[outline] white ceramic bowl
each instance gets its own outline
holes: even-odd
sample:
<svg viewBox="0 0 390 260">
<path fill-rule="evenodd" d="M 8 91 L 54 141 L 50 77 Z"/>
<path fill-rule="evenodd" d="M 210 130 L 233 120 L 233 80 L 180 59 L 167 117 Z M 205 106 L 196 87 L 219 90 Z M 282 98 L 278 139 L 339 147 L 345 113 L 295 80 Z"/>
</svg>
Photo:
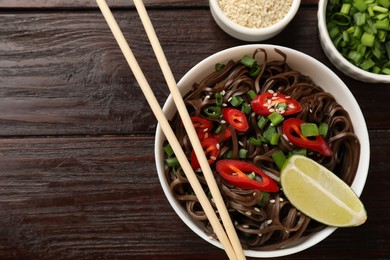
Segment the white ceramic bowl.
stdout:
<svg viewBox="0 0 390 260">
<path fill-rule="evenodd" d="M 326 7 L 329 0 L 320 0 L 318 6 L 318 20 L 319 36 L 322 47 L 326 55 L 329 59 L 340 71 L 349 76 L 357 80 L 369 83 L 390 83 L 390 75 L 382 75 L 368 72 L 356 66 L 351 63 L 341 55 L 334 45 L 329 35 L 326 24 Z"/>
<path fill-rule="evenodd" d="M 210 0 L 209 3 L 211 12 L 213 17 L 216 22 L 225 32 L 234 37 L 241 40 L 251 42 L 258 41 L 262 41 L 266 40 L 275 36 L 279 33 L 289 24 L 296 14 L 299 8 L 301 0 L 293 0 L 291 7 L 288 12 L 281 20 L 274 24 L 268 27 L 262 28 L 250 28 L 242 26 L 238 24 L 227 18 L 227 17 L 220 7 L 217 0 Z"/>
<path fill-rule="evenodd" d="M 225 62 L 231 59 L 238 60 L 246 54 L 252 54 L 256 48 L 264 48 L 267 52 L 268 60 L 277 59 L 281 59 L 279 55 L 274 52 L 275 47 L 287 55 L 287 62 L 293 68 L 311 77 L 317 85 L 321 86 L 327 92 L 333 93 L 338 102 L 348 111 L 354 125 L 354 129 L 361 143 L 361 151 L 359 164 L 357 174 L 352 185 L 353 189 L 359 197 L 366 182 L 369 166 L 370 150 L 368 133 L 365 121 L 359 106 L 355 99 L 347 87 L 334 72 L 315 59 L 305 54 L 288 48 L 273 45 L 251 44 L 227 49 L 210 56 L 199 63 L 188 72 L 183 77 L 178 84 L 180 91 L 184 94 L 190 91 L 193 84 L 212 72 L 216 63 L 221 62 Z M 164 158 L 163 143 L 165 139 L 164 134 L 158 124 L 156 132 L 155 147 L 155 156 L 158 175 L 165 194 L 172 207 L 185 224 L 203 239 L 216 246 L 222 248 L 221 244 L 217 241 L 208 237 L 198 223 L 190 218 L 186 211 L 173 196 L 170 191 L 169 186 L 164 174 Z M 275 257 L 287 255 L 299 252 L 312 246 L 323 240 L 333 232 L 336 228 L 332 227 L 328 227 L 323 230 L 306 238 L 298 240 L 296 244 L 286 248 L 272 251 L 263 251 L 245 250 L 245 255 L 249 257 Z M 171 96 L 169 96 L 163 108 L 165 114 L 168 118 L 172 118 L 176 110 Z"/>
</svg>

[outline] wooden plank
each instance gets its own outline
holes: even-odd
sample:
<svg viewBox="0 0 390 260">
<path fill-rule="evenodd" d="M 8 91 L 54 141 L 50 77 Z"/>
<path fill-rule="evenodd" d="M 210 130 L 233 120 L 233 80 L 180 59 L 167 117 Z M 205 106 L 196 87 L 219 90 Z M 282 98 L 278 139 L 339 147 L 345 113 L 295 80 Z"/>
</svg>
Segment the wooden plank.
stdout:
<svg viewBox="0 0 390 260">
<path fill-rule="evenodd" d="M 45 0 L 37 0 L 33 1 L 25 0 L 2 0 L 0 3 L 0 8 L 24 8 L 22 9 L 31 8 L 91 8 L 96 8 L 97 6 L 96 2 L 92 0 L 69 0 L 65 1 L 59 0 L 53 0 L 49 1 Z M 200 0 L 196 1 L 192 0 L 163 0 L 165 1 L 157 0 L 144 0 L 145 6 L 150 7 L 192 7 L 208 7 L 208 0 Z M 123 8 L 134 7 L 133 1 L 123 0 L 106 0 L 110 7 Z M 310 5 L 317 4 L 319 0 L 302 0 L 301 5 Z"/>
<path fill-rule="evenodd" d="M 195 234 L 178 218 L 165 198 L 156 173 L 153 153 L 154 145 L 154 137 L 127 137 L 73 138 L 0 139 L 0 146 L 0 242 L 0 258 L 5 259 L 27 256 L 34 259 L 69 258 L 97 258 L 162 257 L 170 259 L 198 254 L 201 259 L 221 258 L 225 255 L 222 251 L 208 244 Z M 370 133 L 372 140 L 372 153 L 370 170 L 362 198 L 368 212 L 368 221 L 362 227 L 339 229 L 324 241 L 313 247 L 286 259 L 324 259 L 324 251 L 328 252 L 326 259 L 342 258 L 355 259 L 389 256 L 388 240 L 390 230 L 386 226 L 390 219 L 389 214 L 383 214 L 388 208 L 390 198 L 387 157 L 390 152 L 390 131 L 375 131 Z"/>
<path fill-rule="evenodd" d="M 146 131 L 154 132 L 156 122 L 112 35 L 99 12 L 60 12 L 1 14 L 0 21 L 3 26 L 0 33 L 0 125 L 0 135 L 42 135 L 131 133 Z M 176 79 L 180 79 L 189 69 L 202 59 L 220 50 L 246 43 L 235 39 L 224 33 L 215 23 L 207 10 L 185 10 L 176 11 L 151 11 L 150 15 Z M 115 14 L 161 104 L 163 104 L 169 93 L 145 34 L 135 11 L 119 11 Z M 302 10 L 290 26 L 282 34 L 265 42 L 294 48 L 311 55 L 334 69 L 319 46 L 316 25 L 316 16 L 312 11 Z M 385 114 L 376 111 L 386 111 L 387 97 L 390 91 L 386 84 L 367 84 L 350 79 L 337 71 L 355 95 L 363 110 L 370 128 L 390 127 L 389 117 Z M 198 26 L 192 26 L 195 13 Z M 286 35 L 295 35 L 293 40 Z"/>
</svg>

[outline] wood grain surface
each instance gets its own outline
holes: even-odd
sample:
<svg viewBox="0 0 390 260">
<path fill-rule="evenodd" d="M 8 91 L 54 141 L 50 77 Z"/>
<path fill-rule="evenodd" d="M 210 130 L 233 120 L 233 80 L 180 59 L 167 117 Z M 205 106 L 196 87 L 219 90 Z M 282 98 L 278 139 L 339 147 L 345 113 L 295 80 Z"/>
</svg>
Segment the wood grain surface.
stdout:
<svg viewBox="0 0 390 260">
<path fill-rule="evenodd" d="M 2 0 L 0 5 L 0 255 L 1 259 L 226 259 L 225 253 L 204 241 L 190 230 L 173 211 L 161 188 L 155 168 L 154 149 L 154 137 L 156 122 L 130 70 L 94 1 Z M 326 57 L 319 43 L 316 12 L 318 0 L 304 0 L 295 19 L 282 33 L 264 43 L 287 46 L 311 55 L 335 71 L 351 90 L 361 107 L 369 129 L 371 148 L 371 160 L 367 183 L 361 197 L 368 211 L 368 221 L 361 227 L 336 230 L 329 238 L 315 246 L 285 259 L 388 259 L 390 255 L 390 198 L 389 185 L 390 123 L 387 106 L 390 90 L 389 84 L 368 84 L 351 79 L 335 68 Z M 147 0 L 145 4 L 177 81 L 194 65 L 208 56 L 223 49 L 247 43 L 235 39 L 224 33 L 214 22 L 208 8 L 208 1 L 174 0 Z M 131 1 L 113 0 L 108 2 L 114 9 L 114 14 L 162 106 L 169 93 L 139 19 Z"/>
</svg>

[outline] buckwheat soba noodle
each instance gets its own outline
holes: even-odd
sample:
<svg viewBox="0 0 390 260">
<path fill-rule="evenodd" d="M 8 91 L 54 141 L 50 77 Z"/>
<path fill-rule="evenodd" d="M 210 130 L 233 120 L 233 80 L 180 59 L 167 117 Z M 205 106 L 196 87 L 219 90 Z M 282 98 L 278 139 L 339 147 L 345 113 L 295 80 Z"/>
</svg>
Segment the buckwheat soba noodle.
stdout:
<svg viewBox="0 0 390 260">
<path fill-rule="evenodd" d="M 230 61 L 193 85 L 193 90 L 185 96 L 185 102 L 192 117 L 205 119 L 209 127 L 200 127 L 199 138 L 204 140 L 212 138 L 216 140 L 218 153 L 210 155 L 210 164 L 231 217 L 244 249 L 273 250 L 287 246 L 301 237 L 309 235 L 326 227 L 299 212 L 286 198 L 281 189 L 273 192 L 256 189 L 241 188 L 222 178 L 215 166 L 218 161 L 226 158 L 248 162 L 259 168 L 276 183 L 280 186 L 280 170 L 272 154 L 281 150 L 286 157 L 295 153 L 302 153 L 326 167 L 350 185 L 354 179 L 360 154 L 360 145 L 357 137 L 354 133 L 349 115 L 330 93 L 326 93 L 321 87 L 316 85 L 312 79 L 289 67 L 286 55 L 275 49 L 281 55 L 279 60 L 268 60 L 266 51 L 258 48 L 250 57 L 256 60 L 255 69 L 249 67 L 241 61 Z M 283 122 L 274 127 L 277 139 L 272 142 L 264 137 L 270 125 L 260 126 L 261 116 L 250 107 L 254 94 L 270 93 L 274 96 L 279 93 L 300 103 L 301 111 L 291 115 L 284 114 L 286 107 L 278 110 L 284 117 L 284 122 L 289 118 L 295 118 L 318 125 L 323 124 L 328 128 L 323 138 L 331 150 L 331 155 L 325 155 L 315 150 L 299 147 L 291 142 L 283 131 Z M 168 163 L 165 167 L 165 173 L 174 197 L 179 200 L 192 218 L 203 223 L 206 234 L 216 238 L 209 222 L 179 165 L 174 166 Z M 243 109 L 249 128 L 242 132 L 231 125 L 220 111 L 226 108 Z M 170 122 L 192 165 L 195 159 L 191 156 L 192 146 L 177 113 Z M 208 187 L 201 171 L 195 166 L 197 175 L 207 195 Z M 278 109 L 264 104 L 267 109 Z M 214 205 L 211 196 L 210 203 Z"/>
</svg>

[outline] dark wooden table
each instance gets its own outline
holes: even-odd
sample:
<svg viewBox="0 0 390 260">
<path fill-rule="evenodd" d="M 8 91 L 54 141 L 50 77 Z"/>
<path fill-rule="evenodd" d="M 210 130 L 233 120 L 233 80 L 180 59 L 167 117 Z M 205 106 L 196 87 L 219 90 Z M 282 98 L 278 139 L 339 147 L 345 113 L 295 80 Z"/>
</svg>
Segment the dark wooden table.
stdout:
<svg viewBox="0 0 390 260">
<path fill-rule="evenodd" d="M 156 121 L 147 104 L 111 33 L 94 1 L 89 0 L 53 1 L 1 0 L 0 8 L 0 259 L 119 259 L 224 259 L 226 253 L 202 240 L 187 227 L 174 212 L 163 194 L 156 172 L 153 152 Z M 317 29 L 317 0 L 303 0 L 296 18 L 280 35 L 264 42 L 290 47 L 311 55 L 333 69 L 345 82 L 357 99 L 365 116 L 369 130 L 371 145 L 371 161 L 367 183 L 361 197 L 368 211 L 368 221 L 361 227 L 336 230 L 330 237 L 312 248 L 285 258 L 290 259 L 390 259 L 390 159 L 390 123 L 389 110 L 390 86 L 386 84 L 369 84 L 356 81 L 337 71 L 324 54 L 320 46 Z M 209 55 L 226 48 L 246 44 L 227 35 L 216 25 L 210 14 L 207 0 L 147 0 L 145 4 L 177 81 L 195 64 Z M 161 104 L 169 94 L 161 74 L 136 11 L 129 0 L 108 1 Z"/>
</svg>

